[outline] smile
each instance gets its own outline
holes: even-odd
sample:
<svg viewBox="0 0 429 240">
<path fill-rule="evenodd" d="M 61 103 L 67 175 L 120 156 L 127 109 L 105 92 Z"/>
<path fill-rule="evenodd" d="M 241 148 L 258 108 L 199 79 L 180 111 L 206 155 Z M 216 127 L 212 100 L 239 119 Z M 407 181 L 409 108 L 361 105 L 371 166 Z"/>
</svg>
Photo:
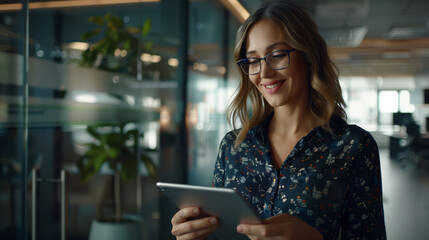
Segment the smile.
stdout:
<svg viewBox="0 0 429 240">
<path fill-rule="evenodd" d="M 263 84 L 264 87 L 268 89 L 273 89 L 278 87 L 282 85 L 286 80 L 280 80 L 282 81 L 277 81 L 266 84 Z"/>
<path fill-rule="evenodd" d="M 278 82 L 274 84 L 269 85 L 265 85 L 266 88 L 271 89 L 275 88 L 275 87 L 279 86 L 284 83 L 284 79 L 283 81 Z"/>
<path fill-rule="evenodd" d="M 285 82 L 287 80 L 283 80 L 279 81 L 274 81 L 264 84 L 263 85 L 265 89 L 268 94 L 275 94 L 281 87 Z"/>
</svg>

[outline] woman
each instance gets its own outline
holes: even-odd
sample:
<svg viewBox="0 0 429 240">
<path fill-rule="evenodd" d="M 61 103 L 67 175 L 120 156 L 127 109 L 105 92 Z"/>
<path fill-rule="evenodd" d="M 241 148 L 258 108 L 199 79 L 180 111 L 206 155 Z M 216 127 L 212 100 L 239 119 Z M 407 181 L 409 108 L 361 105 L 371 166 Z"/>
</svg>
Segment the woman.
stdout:
<svg viewBox="0 0 429 240">
<path fill-rule="evenodd" d="M 328 55 L 326 44 L 317 31 L 316 25 L 304 11 L 292 3 L 283 1 L 264 4 L 243 23 L 237 34 L 235 55 L 242 79 L 237 93 L 228 110 L 229 119 L 235 130 L 228 133 L 221 142 L 212 184 L 217 187 L 236 188 L 257 211 L 264 220 L 263 224 L 256 225 L 240 224 L 237 228 L 238 232 L 246 235 L 251 239 L 324 239 L 385 239 L 385 231 L 382 200 L 380 167 L 378 147 L 370 134 L 357 126 L 347 124 L 343 98 L 335 67 Z M 217 228 L 219 222 L 217 218 L 188 219 L 199 215 L 200 208 L 183 208 L 172 219 L 172 233 L 179 239 L 203 239 Z M 242 128 L 237 129 L 234 124 L 239 119 Z M 247 109 L 249 99 L 252 109 Z"/>
</svg>

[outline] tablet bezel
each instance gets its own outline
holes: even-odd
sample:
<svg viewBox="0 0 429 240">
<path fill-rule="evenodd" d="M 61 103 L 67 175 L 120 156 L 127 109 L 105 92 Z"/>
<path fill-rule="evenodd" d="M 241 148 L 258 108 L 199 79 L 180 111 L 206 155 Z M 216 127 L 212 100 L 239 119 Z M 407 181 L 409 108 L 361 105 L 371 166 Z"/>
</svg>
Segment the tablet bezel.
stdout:
<svg viewBox="0 0 429 240">
<path fill-rule="evenodd" d="M 213 234 L 219 239 L 249 239 L 245 236 L 236 232 L 237 225 L 241 223 L 256 224 L 263 223 L 254 209 L 243 199 L 238 191 L 234 189 L 210 187 L 182 184 L 158 182 L 156 184 L 162 193 L 166 196 L 180 209 L 186 207 L 200 207 L 205 215 L 205 214 L 218 217 L 220 220 L 220 227 Z"/>
</svg>

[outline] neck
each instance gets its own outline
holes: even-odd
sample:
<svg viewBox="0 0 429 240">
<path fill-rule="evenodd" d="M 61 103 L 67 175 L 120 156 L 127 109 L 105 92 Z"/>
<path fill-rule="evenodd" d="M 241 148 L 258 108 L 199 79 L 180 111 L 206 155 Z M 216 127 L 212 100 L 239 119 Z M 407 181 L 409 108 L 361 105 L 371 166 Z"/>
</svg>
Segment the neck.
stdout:
<svg viewBox="0 0 429 240">
<path fill-rule="evenodd" d="M 273 118 L 270 123 L 269 129 L 271 133 L 279 134 L 279 135 L 287 137 L 290 136 L 298 136 L 300 137 L 305 135 L 318 125 L 316 120 L 311 114 L 307 108 L 301 107 L 299 108 L 295 107 L 283 106 L 274 109 L 274 114 Z"/>
</svg>

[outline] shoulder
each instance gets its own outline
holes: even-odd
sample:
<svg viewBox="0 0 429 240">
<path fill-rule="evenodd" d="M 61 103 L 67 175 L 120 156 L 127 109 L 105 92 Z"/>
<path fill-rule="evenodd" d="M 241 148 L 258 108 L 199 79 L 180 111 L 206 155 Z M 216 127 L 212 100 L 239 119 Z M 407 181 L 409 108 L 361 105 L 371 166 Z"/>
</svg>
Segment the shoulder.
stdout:
<svg viewBox="0 0 429 240">
<path fill-rule="evenodd" d="M 259 144 L 257 136 L 256 139 L 253 133 L 252 135 L 251 131 L 248 132 L 242 142 L 239 143 L 238 146 L 235 146 L 238 134 L 238 132 L 241 130 L 239 129 L 235 130 L 234 130 L 227 132 L 221 141 L 219 149 L 219 154 L 224 154 L 231 157 L 236 156 L 240 156 L 246 152 L 249 148 L 249 146 L 255 145 Z"/>
<path fill-rule="evenodd" d="M 361 143 L 366 142 L 371 142 L 375 143 L 375 141 L 371 133 L 357 125 L 353 124 L 349 124 L 344 120 L 340 118 L 336 118 L 331 121 L 331 127 L 333 131 L 334 134 L 337 138 L 350 140 L 352 141 Z"/>
<path fill-rule="evenodd" d="M 348 133 L 350 138 L 358 143 L 360 147 L 367 146 L 372 146 L 377 147 L 377 144 L 374 138 L 371 134 L 371 133 L 356 125 L 348 125 L 347 132 Z"/>
<path fill-rule="evenodd" d="M 233 147 L 235 142 L 237 138 L 238 130 L 233 130 L 228 132 L 227 132 L 222 139 L 220 143 L 220 147 L 219 148 L 220 152 L 223 152 L 232 147 Z"/>
<path fill-rule="evenodd" d="M 237 139 L 237 135 L 239 130 L 232 130 L 228 132 L 227 132 L 222 139 L 221 144 L 229 143 L 233 142 Z"/>
<path fill-rule="evenodd" d="M 377 144 L 371 133 L 357 125 L 353 124 L 347 124 L 343 119 L 344 123 L 340 129 L 334 129 L 336 132 L 338 150 L 342 151 L 346 155 L 350 157 L 350 162 L 352 165 L 359 164 L 355 166 L 357 167 L 363 164 L 361 161 L 367 162 L 362 165 L 377 164 L 379 157 L 379 149 Z"/>
</svg>

